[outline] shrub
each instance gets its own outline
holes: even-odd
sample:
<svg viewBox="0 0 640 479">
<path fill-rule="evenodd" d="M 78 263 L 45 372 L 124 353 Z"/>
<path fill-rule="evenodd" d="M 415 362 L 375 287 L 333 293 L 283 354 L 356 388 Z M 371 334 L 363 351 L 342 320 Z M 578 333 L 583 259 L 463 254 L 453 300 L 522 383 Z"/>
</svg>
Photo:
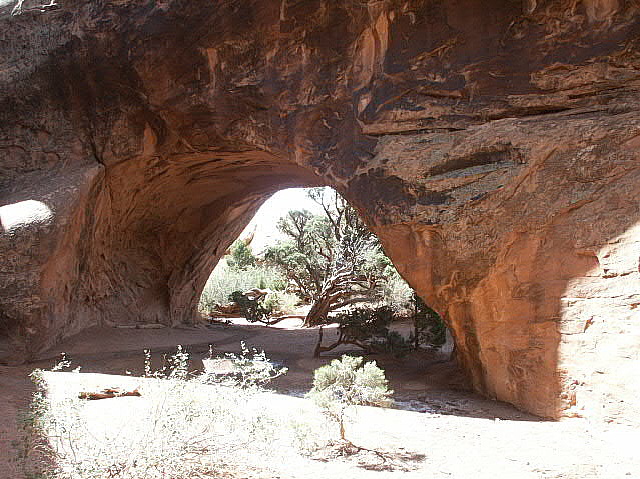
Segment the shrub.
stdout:
<svg viewBox="0 0 640 479">
<path fill-rule="evenodd" d="M 365 342 L 374 340 L 381 340 L 387 337 L 390 326 L 394 318 L 394 312 L 392 308 L 388 306 L 382 306 L 375 308 L 371 308 L 361 307 L 348 310 L 337 314 L 334 319 L 339 325 L 339 329 L 344 332 L 344 335 L 350 339 Z"/>
<path fill-rule="evenodd" d="M 276 290 L 280 291 L 285 289 L 288 285 L 286 278 L 273 267 L 262 265 L 250 266 L 243 270 L 233 268 L 226 264 L 226 260 L 221 260 L 210 276 L 202 292 L 199 304 L 199 310 L 205 314 L 211 312 L 217 304 L 225 304 L 228 300 L 229 295 L 235 291 L 245 291 L 255 288 Z"/>
<path fill-rule="evenodd" d="M 253 254 L 250 247 L 244 240 L 236 240 L 230 248 L 231 254 L 227 261 L 230 267 L 240 270 L 245 270 L 251 266 L 255 266 L 256 262 L 256 258 Z"/>
<path fill-rule="evenodd" d="M 250 298 L 241 291 L 235 291 L 229 296 L 229 300 L 237 304 L 243 317 L 250 322 L 260 322 L 265 324 L 269 324 L 272 311 L 271 305 L 266 305 L 264 296 L 260 296 L 255 298 Z"/>
<path fill-rule="evenodd" d="M 274 313 L 283 314 L 291 314 L 295 311 L 296 307 L 300 302 L 300 300 L 297 295 L 283 291 L 271 291 L 266 296 L 264 303 L 265 307 L 269 309 Z"/>
<path fill-rule="evenodd" d="M 125 398 L 105 401 L 124 401 L 121 406 L 135 414 L 104 416 L 107 405 L 100 401 L 88 401 L 79 398 L 78 392 L 65 385 L 64 394 L 57 387 L 54 393 L 45 394 L 45 387 L 56 382 L 54 372 L 33 373 L 38 387 L 27 423 L 32 434 L 24 446 L 38 451 L 49 442 L 52 448 L 41 465 L 48 465 L 35 472 L 36 477 L 55 479 L 147 479 L 205 477 L 227 477 L 246 476 L 247 471 L 268 470 L 267 464 L 277 465 L 286 463 L 286 454 L 291 454 L 296 440 L 295 433 L 285 418 L 273 410 L 266 408 L 261 386 L 265 381 L 265 367 L 256 367 L 257 363 L 269 363 L 264 353 L 250 353 L 243 344 L 243 353 L 234 359 L 244 372 L 241 382 L 228 378 L 223 384 L 202 376 L 189 379 L 187 375 L 188 356 L 182 348 L 167 361 L 168 367 L 152 372 L 150 361 L 146 359 L 145 370 L 150 377 L 139 383 L 140 398 Z M 274 377 L 270 369 L 267 376 Z"/>
<path fill-rule="evenodd" d="M 411 342 L 399 333 L 395 331 L 389 331 L 384 339 L 377 344 L 377 349 L 393 355 L 394 357 L 399 358 L 406 356 L 412 350 Z"/>
<path fill-rule="evenodd" d="M 255 348 L 249 349 L 244 342 L 240 342 L 241 350 L 240 354 L 228 353 L 221 357 L 214 357 L 212 347 L 209 347 L 209 358 L 202 360 L 205 368 L 204 374 L 199 379 L 202 383 L 211 384 L 224 384 L 245 389 L 252 387 L 260 387 L 287 372 L 287 368 L 278 366 L 268 359 L 264 351 L 258 352 Z"/>
<path fill-rule="evenodd" d="M 388 329 L 395 317 L 394 309 L 389 306 L 380 306 L 376 308 L 359 307 L 339 313 L 332 319 L 338 323 L 338 339 L 327 346 L 322 346 L 323 336 L 322 328 L 319 329 L 319 336 L 314 355 L 317 357 L 322 352 L 330 351 L 341 344 L 349 344 L 357 346 L 368 352 L 388 352 L 398 356 L 405 354 L 409 351 L 410 347 L 405 339 L 399 334 Z"/>
<path fill-rule="evenodd" d="M 369 362 L 363 363 L 363 358 L 344 355 L 341 359 L 335 359 L 330 364 L 318 368 L 314 373 L 313 387 L 307 395 L 331 418 L 337 422 L 340 428 L 340 438 L 345 442 L 345 411 L 353 405 L 389 406 L 392 402 L 390 397 L 393 392 L 388 387 L 388 383 L 383 370 L 378 367 L 375 362 Z"/>
<path fill-rule="evenodd" d="M 422 345 L 436 347 L 443 345 L 446 340 L 446 326 L 440 315 L 426 304 L 418 295 L 414 293 L 413 298 L 413 305 L 414 311 L 413 315 L 414 327 L 414 331 L 409 340 L 413 345 L 414 349 L 418 349 Z"/>
<path fill-rule="evenodd" d="M 393 265 L 387 267 L 385 275 L 386 280 L 382 285 L 382 302 L 391 306 L 396 313 L 403 314 L 409 313 L 412 305 L 413 291 L 406 281 L 402 278 Z"/>
<path fill-rule="evenodd" d="M 41 478 L 45 479 L 52 476 L 54 454 L 45 433 L 48 404 L 45 393 L 45 384 L 42 370 L 36 369 L 29 375 L 36 388 L 29 407 L 18 415 L 18 427 L 20 440 L 14 444 L 16 451 L 16 460 L 21 468 L 25 478 Z"/>
<path fill-rule="evenodd" d="M 145 377 L 151 378 L 150 377 L 166 379 L 173 379 L 186 380 L 188 377 L 190 361 L 188 353 L 183 349 L 181 345 L 177 345 L 176 353 L 170 356 L 164 355 L 163 358 L 163 365 L 161 369 L 154 371 L 152 370 L 151 351 L 147 349 L 144 350 L 144 365 Z"/>
</svg>

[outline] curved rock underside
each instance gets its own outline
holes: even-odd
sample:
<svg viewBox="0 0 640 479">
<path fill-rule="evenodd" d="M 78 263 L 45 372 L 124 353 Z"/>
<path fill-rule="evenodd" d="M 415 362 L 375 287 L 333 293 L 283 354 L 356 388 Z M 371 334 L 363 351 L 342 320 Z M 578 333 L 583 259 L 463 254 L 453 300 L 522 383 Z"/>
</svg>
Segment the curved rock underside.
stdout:
<svg viewBox="0 0 640 479">
<path fill-rule="evenodd" d="M 621 0 L 297 0 L 211 1 L 175 0 L 60 0 L 57 6 L 42 8 L 25 0 L 21 15 L 10 15 L 13 5 L 0 1 L 0 97 L 0 313 L 13 358 L 28 356 L 89 325 L 137 321 L 174 324 L 191 320 L 201 289 L 214 264 L 269 194 L 287 186 L 332 185 L 360 210 L 405 279 L 444 316 L 454 332 L 458 358 L 479 391 L 545 417 L 578 414 L 635 422 L 640 416 L 640 386 L 637 375 L 640 346 L 640 3 Z"/>
</svg>

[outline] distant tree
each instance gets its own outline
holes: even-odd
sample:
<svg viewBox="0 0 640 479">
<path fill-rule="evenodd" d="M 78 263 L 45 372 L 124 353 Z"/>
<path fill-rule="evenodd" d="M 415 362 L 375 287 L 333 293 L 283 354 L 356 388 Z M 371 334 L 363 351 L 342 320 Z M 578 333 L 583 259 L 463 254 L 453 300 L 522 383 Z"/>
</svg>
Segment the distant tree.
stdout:
<svg viewBox="0 0 640 479">
<path fill-rule="evenodd" d="M 387 352 L 399 356 L 406 354 L 411 348 L 410 343 L 398 333 L 390 330 L 390 326 L 395 318 L 395 312 L 390 306 L 385 305 L 374 308 L 368 307 L 359 307 L 337 313 L 332 320 L 338 324 L 336 340 L 328 345 L 323 345 L 323 330 L 320 326 L 318 340 L 313 355 L 317 357 L 323 352 L 330 351 L 343 344 L 355 345 L 367 353 L 378 352 Z"/>
<path fill-rule="evenodd" d="M 245 240 L 236 240 L 230 248 L 230 255 L 227 260 L 227 264 L 232 267 L 237 269 L 244 270 L 250 266 L 254 266 L 256 263 L 256 257 L 254 256 L 250 247 Z"/>
<path fill-rule="evenodd" d="M 278 228 L 289 238 L 285 241 L 281 241 L 267 248 L 265 255 L 266 262 L 279 268 L 295 286 L 303 299 L 312 300 L 321 288 L 324 278 L 329 272 L 333 258 L 333 237 L 324 218 L 314 215 L 306 210 L 294 210 L 289 212 L 278 221 Z"/>
<path fill-rule="evenodd" d="M 413 343 L 413 348 L 417 350 L 421 345 L 432 346 L 440 346 L 444 344 L 446 340 L 446 327 L 444 322 L 438 313 L 427 305 L 418 295 L 414 293 L 413 298 L 413 316 L 414 330 L 410 339 Z"/>
<path fill-rule="evenodd" d="M 328 192 L 322 188 L 312 188 L 307 195 L 323 209 L 323 214 L 315 215 L 306 210 L 290 210 L 278 223 L 278 228 L 287 236 L 286 240 L 268 248 L 265 254 L 265 260 L 279 268 L 296 286 L 302 297 L 313 303 L 305 319 L 306 326 L 326 323 L 329 312 L 349 305 L 373 301 L 380 298 L 387 262 L 383 261 L 384 255 L 379 242 L 362 221 L 355 210 L 335 191 Z"/>
</svg>

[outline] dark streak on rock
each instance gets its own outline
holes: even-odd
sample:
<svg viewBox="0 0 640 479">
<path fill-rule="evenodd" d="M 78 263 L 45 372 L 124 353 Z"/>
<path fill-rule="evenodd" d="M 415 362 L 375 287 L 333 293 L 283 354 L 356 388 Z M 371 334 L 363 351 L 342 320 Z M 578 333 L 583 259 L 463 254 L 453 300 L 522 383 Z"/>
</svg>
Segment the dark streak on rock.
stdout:
<svg viewBox="0 0 640 479">
<path fill-rule="evenodd" d="M 429 177 L 452 172 L 478 166 L 496 163 L 501 163 L 513 161 L 515 157 L 520 158 L 518 152 L 509 145 L 506 145 L 502 148 L 490 149 L 483 151 L 478 151 L 466 156 L 448 158 L 443 162 L 436 165 L 428 169 L 424 174 L 425 177 Z"/>
</svg>

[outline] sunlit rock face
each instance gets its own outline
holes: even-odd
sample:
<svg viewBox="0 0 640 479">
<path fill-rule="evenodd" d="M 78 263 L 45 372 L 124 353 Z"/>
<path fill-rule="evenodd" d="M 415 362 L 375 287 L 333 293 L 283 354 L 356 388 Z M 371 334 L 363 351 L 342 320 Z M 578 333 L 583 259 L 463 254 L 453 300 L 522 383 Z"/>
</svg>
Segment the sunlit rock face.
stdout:
<svg viewBox="0 0 640 479">
<path fill-rule="evenodd" d="M 265 199 L 281 187 L 326 184 L 337 188 L 360 210 L 405 278 L 445 317 L 456 339 L 456 356 L 480 392 L 544 416 L 579 415 L 637 422 L 640 417 L 640 385 L 634 380 L 640 349 L 640 221 L 639 6 L 624 0 L 542 1 L 384 1 L 278 0 L 209 2 L 60 0 L 57 7 L 42 10 L 25 0 L 21 15 L 10 15 L 13 5 L 0 6 L 0 201 L 3 225 L 0 234 L 0 313 L 14 359 L 31 355 L 89 325 L 137 321 L 173 324 L 189 320 L 210 269 Z M 31 205 L 31 213 L 16 213 L 21 205 Z"/>
</svg>

